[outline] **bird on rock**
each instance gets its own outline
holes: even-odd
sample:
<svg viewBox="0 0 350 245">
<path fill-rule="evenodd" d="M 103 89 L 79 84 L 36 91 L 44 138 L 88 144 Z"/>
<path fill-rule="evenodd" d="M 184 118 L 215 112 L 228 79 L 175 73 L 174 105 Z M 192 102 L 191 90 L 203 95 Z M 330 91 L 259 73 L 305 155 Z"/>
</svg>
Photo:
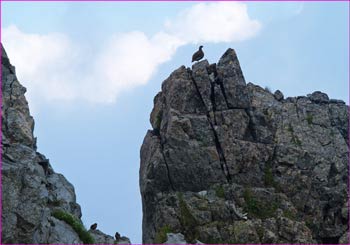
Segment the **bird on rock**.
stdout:
<svg viewBox="0 0 350 245">
<path fill-rule="evenodd" d="M 121 237 L 119 233 L 117 231 L 115 234 L 115 240 L 117 240 L 117 241 L 121 239 Z"/>
<path fill-rule="evenodd" d="M 200 46 L 198 51 L 193 54 L 192 58 L 192 62 L 201 60 L 204 56 L 204 54 L 203 49 L 202 51 L 203 46 Z"/>
<path fill-rule="evenodd" d="M 95 223 L 91 225 L 90 228 L 92 230 L 96 230 L 97 226 L 97 223 Z"/>
</svg>

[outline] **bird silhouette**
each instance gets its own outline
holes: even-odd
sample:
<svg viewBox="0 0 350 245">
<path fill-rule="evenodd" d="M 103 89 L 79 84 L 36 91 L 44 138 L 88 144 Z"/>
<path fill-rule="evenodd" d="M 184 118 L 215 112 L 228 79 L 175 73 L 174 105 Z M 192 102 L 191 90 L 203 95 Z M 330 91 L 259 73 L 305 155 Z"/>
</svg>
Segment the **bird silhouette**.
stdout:
<svg viewBox="0 0 350 245">
<path fill-rule="evenodd" d="M 97 226 L 97 223 L 95 223 L 91 225 L 90 228 L 92 230 L 96 230 Z"/>
<path fill-rule="evenodd" d="M 120 240 L 121 237 L 119 233 L 117 231 L 115 234 L 115 238 L 117 241 Z"/>
<path fill-rule="evenodd" d="M 202 50 L 203 46 L 200 46 L 198 51 L 195 52 L 192 57 L 192 62 L 201 60 L 204 56 L 204 52 Z"/>
</svg>

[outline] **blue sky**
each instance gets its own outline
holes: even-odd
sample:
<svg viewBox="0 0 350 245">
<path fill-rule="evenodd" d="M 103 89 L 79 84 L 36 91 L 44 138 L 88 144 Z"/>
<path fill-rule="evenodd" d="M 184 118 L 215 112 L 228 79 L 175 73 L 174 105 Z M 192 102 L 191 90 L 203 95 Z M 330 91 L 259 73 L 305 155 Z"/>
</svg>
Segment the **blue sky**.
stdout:
<svg viewBox="0 0 350 245">
<path fill-rule="evenodd" d="M 332 98 L 341 99 L 348 102 L 348 61 L 349 49 L 348 2 L 327 3 L 323 2 L 304 3 L 300 2 L 274 3 L 265 2 L 227 3 L 169 2 L 158 3 L 96 2 L 45 2 L 2 2 L 2 41 L 12 62 L 16 67 L 19 80 L 28 89 L 27 96 L 36 123 L 34 132 L 38 139 L 38 149 L 50 159 L 55 170 L 64 174 L 75 187 L 78 200 L 82 207 L 84 224 L 88 227 L 96 221 L 101 230 L 111 235 L 117 231 L 131 238 L 133 243 L 141 243 L 141 202 L 138 185 L 139 153 L 143 138 L 150 127 L 149 115 L 153 106 L 153 98 L 160 89 L 161 83 L 172 71 L 182 65 L 190 66 L 190 57 L 199 44 L 203 44 L 206 57 L 210 63 L 217 62 L 226 49 L 231 47 L 236 50 L 247 82 L 251 82 L 273 90 L 280 89 L 287 96 L 305 95 L 317 90 L 325 92 Z"/>
</svg>

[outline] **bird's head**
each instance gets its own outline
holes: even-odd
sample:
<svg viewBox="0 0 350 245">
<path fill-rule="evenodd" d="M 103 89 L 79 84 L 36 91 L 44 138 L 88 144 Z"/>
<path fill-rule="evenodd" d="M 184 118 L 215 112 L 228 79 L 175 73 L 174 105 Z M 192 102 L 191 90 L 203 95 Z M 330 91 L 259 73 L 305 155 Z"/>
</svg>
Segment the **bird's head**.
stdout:
<svg viewBox="0 0 350 245">
<path fill-rule="evenodd" d="M 199 48 L 201 50 L 203 48 L 202 44 Z"/>
</svg>

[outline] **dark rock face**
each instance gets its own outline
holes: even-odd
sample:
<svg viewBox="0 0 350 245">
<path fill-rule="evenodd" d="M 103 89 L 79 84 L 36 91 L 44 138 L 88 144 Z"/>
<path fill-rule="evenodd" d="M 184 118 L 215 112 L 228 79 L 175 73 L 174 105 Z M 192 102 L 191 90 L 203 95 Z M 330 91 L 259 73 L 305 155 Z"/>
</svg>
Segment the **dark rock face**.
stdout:
<svg viewBox="0 0 350 245">
<path fill-rule="evenodd" d="M 2 113 L 2 140 L 1 144 L 2 156 L 2 243 L 24 243 L 37 244 L 42 243 L 46 244 L 50 243 L 73 244 L 82 242 L 79 236 L 69 224 L 53 216 L 52 214 L 54 210 L 61 210 L 72 215 L 79 221 L 82 216 L 80 206 L 76 202 L 76 197 L 73 185 L 67 181 L 63 175 L 54 172 L 49 160 L 43 155 L 36 151 L 36 139 L 33 135 L 34 121 L 29 112 L 28 104 L 24 95 L 26 89 L 21 85 L 17 79 L 14 68 L 11 64 L 2 46 Z M 97 243 L 105 243 L 105 240 L 102 241 L 95 239 Z"/>
<path fill-rule="evenodd" d="M 206 60 L 197 63 L 190 69 L 183 66 L 173 72 L 162 84 L 162 91 L 154 98 L 154 106 L 150 119 L 153 129 L 147 132 L 141 150 L 140 184 L 143 206 L 143 243 L 165 242 L 168 233 L 180 233 L 184 235 L 187 242 L 220 243 L 333 243 L 346 241 L 348 218 L 347 196 L 348 160 L 348 108 L 343 101 L 330 100 L 326 94 L 316 92 L 309 96 L 283 99 L 283 94 L 279 91 L 273 94 L 258 86 L 246 83 L 235 52 L 229 48 L 217 64 L 209 65 Z"/>
</svg>

